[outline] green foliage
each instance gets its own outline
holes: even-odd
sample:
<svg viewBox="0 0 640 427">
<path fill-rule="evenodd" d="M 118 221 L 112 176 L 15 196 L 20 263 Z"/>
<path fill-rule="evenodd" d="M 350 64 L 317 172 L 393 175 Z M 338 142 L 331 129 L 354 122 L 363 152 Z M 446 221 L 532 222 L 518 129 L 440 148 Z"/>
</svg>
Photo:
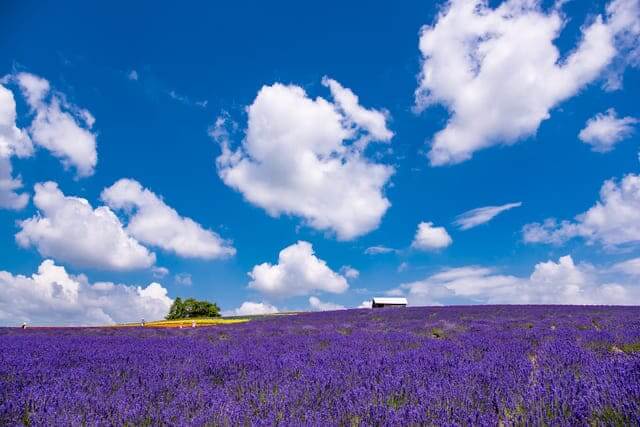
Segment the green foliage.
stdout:
<svg viewBox="0 0 640 427">
<path fill-rule="evenodd" d="M 212 303 L 207 301 L 202 301 L 191 298 L 183 300 L 178 296 L 174 301 L 165 319 L 167 320 L 171 320 L 208 317 L 220 317 L 220 310 L 216 303 Z"/>
<path fill-rule="evenodd" d="M 177 297 L 170 308 L 169 312 L 165 318 L 167 320 L 173 320 L 183 318 L 183 305 L 182 301 L 180 297 Z"/>
<path fill-rule="evenodd" d="M 431 329 L 431 333 L 433 337 L 438 339 L 445 338 L 446 335 L 444 330 L 442 328 L 434 327 Z"/>
<path fill-rule="evenodd" d="M 592 342 L 588 342 L 585 346 L 587 349 L 599 352 L 607 352 L 611 350 L 612 349 L 612 345 L 608 342 L 604 341 L 593 341 Z"/>
<path fill-rule="evenodd" d="M 23 413 L 22 418 L 22 422 L 24 426 L 31 426 L 31 416 L 30 418 L 31 412 L 28 404 L 26 404 Z"/>
<path fill-rule="evenodd" d="M 395 393 L 393 394 L 387 398 L 387 405 L 392 408 L 397 410 L 403 406 L 408 403 L 408 399 L 406 395 L 402 393 Z"/>
<path fill-rule="evenodd" d="M 627 426 L 632 424 L 632 420 L 627 416 L 621 412 L 609 406 L 607 406 L 592 415 L 588 423 L 592 426 L 599 426 L 603 425 L 610 426 Z"/>
<path fill-rule="evenodd" d="M 625 344 L 621 346 L 621 350 L 625 352 L 626 353 L 640 353 L 640 342 L 635 342 L 637 343 L 631 343 Z"/>
</svg>

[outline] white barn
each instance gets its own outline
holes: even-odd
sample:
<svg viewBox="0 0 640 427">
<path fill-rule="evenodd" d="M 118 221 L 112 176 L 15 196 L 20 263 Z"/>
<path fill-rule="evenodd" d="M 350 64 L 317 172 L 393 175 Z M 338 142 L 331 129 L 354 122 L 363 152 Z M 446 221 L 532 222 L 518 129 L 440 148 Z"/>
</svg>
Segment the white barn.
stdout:
<svg viewBox="0 0 640 427">
<path fill-rule="evenodd" d="M 406 307 L 408 303 L 406 298 L 402 297 L 373 297 L 371 307 L 373 308 L 396 307 Z"/>
</svg>

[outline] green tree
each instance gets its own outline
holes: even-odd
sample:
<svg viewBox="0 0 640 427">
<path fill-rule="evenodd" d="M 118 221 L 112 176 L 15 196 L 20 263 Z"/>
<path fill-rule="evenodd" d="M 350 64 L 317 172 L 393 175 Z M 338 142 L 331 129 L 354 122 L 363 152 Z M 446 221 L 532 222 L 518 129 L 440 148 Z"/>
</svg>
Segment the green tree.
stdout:
<svg viewBox="0 0 640 427">
<path fill-rule="evenodd" d="M 164 317 L 168 320 L 185 319 L 189 318 L 212 317 L 220 317 L 220 310 L 216 303 L 214 303 L 207 301 L 190 298 L 183 300 L 178 296 L 174 301 L 166 317 Z"/>
<path fill-rule="evenodd" d="M 182 311 L 183 303 L 180 297 L 177 297 L 172 304 L 170 308 L 169 312 L 165 317 L 166 320 L 173 320 L 177 319 L 182 318 Z"/>
</svg>

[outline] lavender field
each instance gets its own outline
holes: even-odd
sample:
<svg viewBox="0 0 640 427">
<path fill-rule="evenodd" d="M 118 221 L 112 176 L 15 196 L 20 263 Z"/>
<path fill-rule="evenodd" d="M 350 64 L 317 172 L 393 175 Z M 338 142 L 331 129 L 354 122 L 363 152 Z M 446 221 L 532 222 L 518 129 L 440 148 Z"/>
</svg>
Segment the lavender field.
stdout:
<svg viewBox="0 0 640 427">
<path fill-rule="evenodd" d="M 485 306 L 466 307 L 353 310 L 264 318 L 242 324 L 190 329 L 111 328 L 83 329 L 0 329 L 0 425 L 427 425 L 640 425 L 640 307 Z"/>
</svg>

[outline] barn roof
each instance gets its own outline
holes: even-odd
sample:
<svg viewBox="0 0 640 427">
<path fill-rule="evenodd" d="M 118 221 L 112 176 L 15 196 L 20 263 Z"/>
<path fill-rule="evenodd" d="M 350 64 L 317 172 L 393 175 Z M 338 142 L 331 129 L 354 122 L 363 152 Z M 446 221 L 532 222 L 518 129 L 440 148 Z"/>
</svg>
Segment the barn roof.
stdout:
<svg viewBox="0 0 640 427">
<path fill-rule="evenodd" d="M 388 304 L 407 305 L 407 299 L 403 297 L 374 297 L 373 299 L 373 303 L 376 304 Z"/>
</svg>

